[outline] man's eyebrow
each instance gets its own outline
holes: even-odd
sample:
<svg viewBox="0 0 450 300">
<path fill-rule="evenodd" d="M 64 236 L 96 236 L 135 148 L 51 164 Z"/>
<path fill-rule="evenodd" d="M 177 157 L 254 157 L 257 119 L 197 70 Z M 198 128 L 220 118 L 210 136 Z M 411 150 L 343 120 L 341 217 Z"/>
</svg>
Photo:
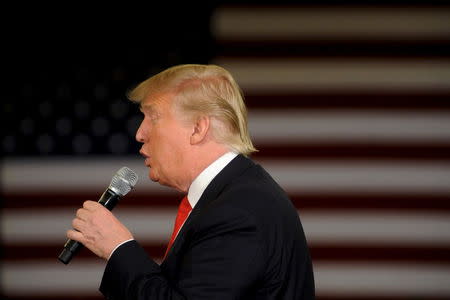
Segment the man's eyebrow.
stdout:
<svg viewBox="0 0 450 300">
<path fill-rule="evenodd" d="M 154 106 L 150 104 L 139 104 L 139 108 L 141 112 L 142 111 L 144 110 L 150 112 L 154 112 L 155 110 Z"/>
</svg>

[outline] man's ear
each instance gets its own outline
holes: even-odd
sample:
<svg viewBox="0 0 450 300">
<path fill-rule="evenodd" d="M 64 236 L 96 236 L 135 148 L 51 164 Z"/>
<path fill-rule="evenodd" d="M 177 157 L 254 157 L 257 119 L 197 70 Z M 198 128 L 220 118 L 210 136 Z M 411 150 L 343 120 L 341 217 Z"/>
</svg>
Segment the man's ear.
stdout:
<svg viewBox="0 0 450 300">
<path fill-rule="evenodd" d="M 210 118 L 207 116 L 202 116 L 198 117 L 194 124 L 193 130 L 191 135 L 190 140 L 191 145 L 198 144 L 202 142 L 206 137 L 208 133 L 210 126 Z"/>
</svg>

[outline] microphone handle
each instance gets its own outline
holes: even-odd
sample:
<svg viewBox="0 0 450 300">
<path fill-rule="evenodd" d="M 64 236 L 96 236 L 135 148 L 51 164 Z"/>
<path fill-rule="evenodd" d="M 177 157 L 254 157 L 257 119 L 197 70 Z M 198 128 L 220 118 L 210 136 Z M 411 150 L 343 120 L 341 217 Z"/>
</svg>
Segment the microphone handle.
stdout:
<svg viewBox="0 0 450 300">
<path fill-rule="evenodd" d="M 99 200 L 98 203 L 102 204 L 105 207 L 109 210 L 112 211 L 120 199 L 121 197 L 122 196 L 114 192 L 108 188 L 102 195 Z"/>
<path fill-rule="evenodd" d="M 62 263 L 67 264 L 71 261 L 72 257 L 78 253 L 83 246 L 83 244 L 79 242 L 74 240 L 68 239 L 65 244 L 63 250 L 58 258 Z M 108 188 L 101 196 L 98 202 L 109 210 L 111 211 L 117 204 L 121 197 L 119 194 L 117 194 Z"/>
</svg>

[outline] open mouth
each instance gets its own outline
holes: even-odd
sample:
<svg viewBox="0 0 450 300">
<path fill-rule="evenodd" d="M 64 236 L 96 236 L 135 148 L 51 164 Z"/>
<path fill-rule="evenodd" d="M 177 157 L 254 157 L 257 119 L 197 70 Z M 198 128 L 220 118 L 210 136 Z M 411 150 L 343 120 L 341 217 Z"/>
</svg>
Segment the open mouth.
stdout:
<svg viewBox="0 0 450 300">
<path fill-rule="evenodd" d="M 149 167 L 150 165 L 150 159 L 149 155 L 145 154 L 142 150 L 138 152 L 142 155 L 140 156 L 143 156 L 145 160 L 145 165 Z"/>
</svg>

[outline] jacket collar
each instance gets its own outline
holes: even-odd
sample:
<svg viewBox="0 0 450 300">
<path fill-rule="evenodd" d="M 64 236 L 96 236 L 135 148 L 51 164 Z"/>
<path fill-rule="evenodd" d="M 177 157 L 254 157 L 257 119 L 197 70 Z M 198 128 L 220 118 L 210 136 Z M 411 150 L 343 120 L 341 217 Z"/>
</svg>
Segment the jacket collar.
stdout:
<svg viewBox="0 0 450 300">
<path fill-rule="evenodd" d="M 229 183 L 254 164 L 250 159 L 246 157 L 241 154 L 239 154 L 220 172 L 216 176 L 207 187 L 200 198 L 197 204 L 192 213 L 199 213 L 212 201 L 218 197 L 218 196 Z"/>
<path fill-rule="evenodd" d="M 246 170 L 256 164 L 253 161 L 239 153 L 221 172 L 220 171 L 217 175 L 210 183 L 205 190 L 186 221 L 180 231 L 164 261 L 163 264 L 166 262 L 173 252 L 177 250 L 182 244 L 185 238 L 185 233 L 194 221 L 211 202 L 214 201 L 227 185 Z"/>
</svg>

